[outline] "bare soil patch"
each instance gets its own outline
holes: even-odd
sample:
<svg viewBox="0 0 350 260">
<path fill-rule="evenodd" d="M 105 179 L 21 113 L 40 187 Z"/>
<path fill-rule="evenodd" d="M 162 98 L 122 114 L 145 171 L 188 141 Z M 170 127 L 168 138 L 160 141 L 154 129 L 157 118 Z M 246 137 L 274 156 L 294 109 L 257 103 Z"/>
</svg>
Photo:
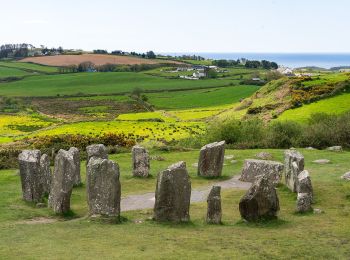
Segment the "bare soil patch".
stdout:
<svg viewBox="0 0 350 260">
<path fill-rule="evenodd" d="M 41 217 L 39 217 L 31 219 L 18 222 L 20 224 L 27 224 L 31 225 L 40 224 L 48 224 L 53 223 L 58 221 L 57 219 Z"/>
<path fill-rule="evenodd" d="M 91 62 L 97 65 L 111 64 L 122 65 L 150 64 L 168 63 L 172 63 L 176 64 L 180 62 L 165 60 L 149 59 L 145 59 L 136 57 L 128 56 L 107 55 L 101 54 L 83 54 L 81 55 L 61 55 L 53 56 L 31 57 L 25 58 L 20 61 L 23 62 L 30 62 L 44 65 L 53 66 L 62 66 L 77 65 L 83 62 Z"/>
</svg>

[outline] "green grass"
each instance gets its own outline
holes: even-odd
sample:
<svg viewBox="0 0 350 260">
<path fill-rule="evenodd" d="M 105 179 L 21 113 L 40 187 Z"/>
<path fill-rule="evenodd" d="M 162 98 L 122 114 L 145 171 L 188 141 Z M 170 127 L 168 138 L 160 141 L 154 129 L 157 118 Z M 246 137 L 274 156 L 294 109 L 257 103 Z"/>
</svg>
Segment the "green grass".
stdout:
<svg viewBox="0 0 350 260">
<path fill-rule="evenodd" d="M 25 70 L 34 71 L 44 73 L 54 73 L 58 72 L 58 68 L 56 67 L 41 65 L 37 64 L 20 62 L 10 61 L 6 62 L 2 61 L 1 63 L 0 61 L 0 66 L 4 66 L 14 68 Z"/>
<path fill-rule="evenodd" d="M 38 217 L 46 217 L 57 218 L 47 209 L 37 209 L 21 201 L 20 182 L 15 170 L 0 171 L 0 244 L 0 258 L 5 259 L 19 258 L 24 259 L 101 259 L 105 258 L 140 259 L 254 259 L 349 259 L 350 255 L 350 217 L 350 182 L 340 181 L 339 176 L 349 169 L 349 153 L 334 153 L 326 151 L 302 151 L 306 158 L 306 167 L 310 170 L 315 194 L 315 207 L 324 210 L 324 214 L 311 214 L 299 215 L 294 213 L 296 196 L 282 186 L 278 188 L 281 210 L 279 214 L 279 220 L 254 224 L 241 222 L 237 205 L 244 191 L 233 190 L 223 191 L 222 197 L 223 209 L 223 225 L 205 225 L 206 202 L 193 204 L 190 210 L 191 224 L 158 224 L 148 219 L 152 216 L 152 209 L 121 213 L 127 221 L 117 225 L 100 223 L 83 218 L 87 213 L 85 187 L 74 188 L 72 199 L 72 209 L 78 218 L 73 220 L 61 221 L 48 224 L 26 224 L 22 221 Z M 161 153 L 152 151 L 152 155 L 159 154 L 167 160 L 163 162 L 152 161 L 152 178 L 145 180 L 131 178 L 131 154 L 121 154 L 111 157 L 120 164 L 121 170 L 122 196 L 155 190 L 155 176 L 158 171 L 179 160 L 186 160 L 194 189 L 215 182 L 196 177 L 196 170 L 190 165 L 197 161 L 198 151 L 178 153 Z M 245 150 L 243 151 L 227 151 L 226 154 L 235 154 L 240 163 L 224 166 L 224 179 L 239 173 L 242 165 L 242 160 L 254 156 L 259 150 Z M 328 158 L 332 160 L 332 164 L 320 166 L 310 162 L 320 158 Z M 282 150 L 272 150 L 276 160 L 282 160 Z M 85 179 L 83 162 L 83 181 Z"/>
<path fill-rule="evenodd" d="M 137 87 L 147 90 L 156 91 L 163 90 L 178 89 L 201 88 L 223 86 L 228 85 L 233 81 L 225 79 L 200 80 L 194 81 L 190 80 L 172 79 L 167 79 L 150 76 L 140 73 L 116 72 L 118 73 L 86 73 L 66 74 L 43 76 L 30 77 L 20 81 L 8 83 L 0 84 L 0 95 L 15 96 L 45 96 L 68 95 L 73 95 L 78 93 L 91 94 L 113 94 L 130 92 Z"/>
<path fill-rule="evenodd" d="M 175 92 L 168 92 L 147 94 L 148 99 L 149 98 L 148 102 L 155 106 L 158 109 L 168 109 L 166 110 L 177 109 L 202 108 L 207 107 L 224 105 L 231 104 L 238 102 L 243 99 L 251 95 L 260 88 L 256 86 L 251 86 L 241 85 L 239 86 L 234 86 L 230 87 L 209 89 L 199 90 L 185 91 Z"/>
<path fill-rule="evenodd" d="M 349 74 L 347 73 L 334 73 L 328 74 L 328 73 L 326 74 L 322 74 L 318 77 L 313 77 L 312 80 L 303 82 L 303 85 L 306 86 L 312 86 L 335 83 L 341 82 L 346 80 L 349 79 Z"/>
<path fill-rule="evenodd" d="M 31 74 L 27 72 L 19 69 L 14 68 L 2 67 L 0 64 L 0 78 L 13 77 L 19 77 L 27 75 Z"/>
<path fill-rule="evenodd" d="M 305 122 L 309 119 L 312 114 L 317 113 L 336 114 L 340 114 L 346 112 L 350 110 L 350 93 L 345 93 L 343 94 L 314 102 L 314 103 L 304 105 L 301 107 L 294 109 L 288 110 L 281 114 L 278 118 L 278 120 L 291 120 L 296 121 Z"/>
</svg>

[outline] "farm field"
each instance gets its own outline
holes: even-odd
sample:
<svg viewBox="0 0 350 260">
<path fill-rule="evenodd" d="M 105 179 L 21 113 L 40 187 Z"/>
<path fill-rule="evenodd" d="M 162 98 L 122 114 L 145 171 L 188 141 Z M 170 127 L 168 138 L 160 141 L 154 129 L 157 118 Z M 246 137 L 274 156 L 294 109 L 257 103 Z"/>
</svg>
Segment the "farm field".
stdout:
<svg viewBox="0 0 350 260">
<path fill-rule="evenodd" d="M 7 67 L 17 69 L 24 71 L 30 72 L 47 73 L 56 73 L 58 72 L 58 68 L 56 67 L 39 65 L 39 64 L 28 63 L 24 63 L 15 61 L 0 61 L 0 67 Z"/>
<path fill-rule="evenodd" d="M 349 246 L 350 206 L 350 183 L 340 179 L 340 175 L 349 170 L 349 152 L 337 153 L 326 151 L 317 151 L 301 150 L 306 159 L 306 168 L 310 171 L 315 194 L 315 203 L 313 207 L 323 210 L 323 214 L 295 214 L 296 195 L 287 190 L 283 184 L 277 188 L 281 209 L 277 220 L 255 223 L 246 223 L 240 219 L 238 204 L 245 191 L 241 190 L 224 190 L 222 193 L 223 225 L 205 225 L 206 202 L 192 204 L 190 210 L 191 222 L 187 224 L 158 224 L 151 220 L 152 209 L 122 212 L 123 223 L 119 224 L 107 224 L 87 219 L 86 186 L 75 188 L 72 195 L 72 209 L 75 216 L 64 218 L 56 217 L 46 208 L 37 208 L 22 201 L 19 177 L 15 170 L 0 170 L 0 191 L 2 195 L 0 201 L 0 258 L 45 259 L 54 255 L 63 258 L 82 258 L 86 259 L 109 258 L 137 259 L 142 258 L 160 258 L 175 259 L 182 258 L 205 259 L 215 255 L 221 258 L 253 259 L 262 258 L 275 259 L 279 258 L 290 259 L 294 258 L 323 259 L 348 259 L 350 255 Z M 139 194 L 155 191 L 157 173 L 171 164 L 180 160 L 185 160 L 190 174 L 193 189 L 209 186 L 218 181 L 196 177 L 196 168 L 191 165 L 198 160 L 198 150 L 187 152 L 160 152 L 152 149 L 151 155 L 164 157 L 165 161 L 151 161 L 152 177 L 147 179 L 131 178 L 131 153 L 123 153 L 109 157 L 120 164 L 121 174 L 122 197 L 132 194 Z M 226 150 L 227 155 L 234 154 L 238 164 L 225 163 L 222 180 L 240 174 L 243 159 L 252 158 L 261 150 Z M 263 150 L 270 152 L 278 162 L 283 160 L 283 150 Z M 327 165 L 312 164 L 312 160 L 327 158 L 332 161 Z M 82 162 L 82 176 L 85 183 L 85 162 Z"/>
<path fill-rule="evenodd" d="M 93 63 L 96 65 L 103 65 L 108 63 L 111 64 L 125 65 L 146 64 L 173 63 L 181 63 L 167 60 L 149 59 L 145 59 L 137 57 L 129 56 L 108 55 L 100 54 L 82 54 L 80 55 L 61 55 L 51 56 L 31 57 L 25 58 L 20 61 L 23 62 L 28 62 L 52 66 L 62 66 L 77 65 L 83 62 L 87 62 L 88 61 Z"/>
<path fill-rule="evenodd" d="M 233 81 L 228 79 L 222 79 L 202 80 L 194 81 L 178 79 L 174 80 L 150 76 L 141 73 L 123 72 L 113 72 L 109 73 L 78 73 L 30 77 L 23 80 L 9 83 L 4 83 L 0 85 L 0 95 L 13 96 L 48 96 L 86 94 L 116 94 L 129 93 L 136 87 L 141 88 L 146 91 L 174 90 L 177 89 L 193 89 L 228 86 Z"/>
</svg>

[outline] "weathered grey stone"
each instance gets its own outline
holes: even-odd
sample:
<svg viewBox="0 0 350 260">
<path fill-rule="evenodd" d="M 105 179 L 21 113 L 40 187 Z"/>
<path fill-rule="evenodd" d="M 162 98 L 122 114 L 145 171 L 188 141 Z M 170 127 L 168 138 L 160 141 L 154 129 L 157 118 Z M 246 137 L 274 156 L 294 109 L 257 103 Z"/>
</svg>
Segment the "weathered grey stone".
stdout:
<svg viewBox="0 0 350 260">
<path fill-rule="evenodd" d="M 231 160 L 235 158 L 235 156 L 233 155 L 225 155 L 224 158 L 226 160 Z"/>
<path fill-rule="evenodd" d="M 298 193 L 302 193 L 309 194 L 309 195 L 312 201 L 313 199 L 313 189 L 311 179 L 308 171 L 306 170 L 305 170 L 300 173 L 299 172 L 298 178 L 297 191 Z"/>
<path fill-rule="evenodd" d="M 263 160 L 248 159 L 244 161 L 243 171 L 242 169 L 242 171 L 240 180 L 242 181 L 249 182 L 254 182 L 259 178 L 262 176 L 266 176 L 273 185 L 277 185 L 280 181 L 281 180 L 284 167 L 283 164 L 279 163 L 279 162 Z"/>
<path fill-rule="evenodd" d="M 337 152 L 342 152 L 343 150 L 342 146 L 331 146 L 333 147 L 328 147 L 327 150 Z"/>
<path fill-rule="evenodd" d="M 144 148 L 138 145 L 137 145 L 132 148 L 132 156 L 133 176 L 136 177 L 147 177 L 149 176 L 150 166 L 150 161 L 148 151 Z"/>
<path fill-rule="evenodd" d="M 345 180 L 350 181 L 350 172 L 345 173 L 344 176 L 343 174 L 341 178 Z"/>
<path fill-rule="evenodd" d="M 225 149 L 225 141 L 220 141 L 222 142 L 217 142 L 205 145 L 205 146 L 201 148 L 200 153 L 198 164 L 198 174 L 199 176 L 208 177 L 217 177 L 221 176 L 223 166 Z"/>
<path fill-rule="evenodd" d="M 76 147 L 72 147 L 67 151 L 70 152 L 72 154 L 75 166 L 75 172 L 74 177 L 75 175 L 74 182 L 74 186 L 78 186 L 81 185 L 82 181 L 81 183 L 80 163 L 80 153 L 79 149 L 75 148 Z"/>
<path fill-rule="evenodd" d="M 54 212 L 58 214 L 62 214 L 66 213 L 70 211 L 70 200 L 75 178 L 75 165 L 73 155 L 69 152 L 61 149 L 57 154 L 55 159 L 54 172 L 51 185 L 51 189 L 49 197 L 49 207 L 53 209 Z"/>
<path fill-rule="evenodd" d="M 285 181 L 286 185 L 292 192 L 296 192 L 297 183 L 298 179 L 298 174 L 302 171 L 304 170 L 304 156 L 299 152 L 295 150 L 286 150 L 284 153 L 285 163 L 284 161 L 285 173 Z"/>
<path fill-rule="evenodd" d="M 110 160 L 94 157 L 92 157 L 89 162 L 87 166 L 87 197 L 89 208 L 89 215 L 98 215 L 110 217 L 117 217 L 119 221 L 120 211 L 121 189 L 121 185 L 119 179 L 120 174 L 118 164 Z"/>
<path fill-rule="evenodd" d="M 316 148 L 312 147 L 307 147 L 304 149 L 309 150 L 318 150 Z"/>
<path fill-rule="evenodd" d="M 261 152 L 257 154 L 256 153 L 256 158 L 263 160 L 269 160 L 273 159 L 273 158 L 272 154 L 271 154 L 267 152 Z"/>
<path fill-rule="evenodd" d="M 312 205 L 311 207 L 312 201 L 312 197 L 311 199 L 310 194 L 306 193 L 298 193 L 297 198 L 297 202 L 296 211 L 300 213 L 302 213 L 307 212 L 312 210 Z"/>
<path fill-rule="evenodd" d="M 208 196 L 207 201 L 208 206 L 207 209 L 207 215 L 206 222 L 212 224 L 220 224 L 221 222 L 222 213 L 221 202 L 221 187 L 219 186 L 213 186 Z"/>
<path fill-rule="evenodd" d="M 240 212 L 242 218 L 248 221 L 257 221 L 261 219 L 267 219 L 276 218 L 279 210 L 279 201 L 276 190 L 273 184 L 269 179 L 268 176 L 263 176 L 253 183 L 253 184 L 247 192 L 241 199 L 239 204 L 239 208 Z"/>
<path fill-rule="evenodd" d="M 21 181 L 23 196 L 23 200 L 30 202 L 41 202 L 43 198 L 44 194 L 43 180 L 40 168 L 40 164 L 41 152 L 38 150 L 24 150 L 18 157 Z"/>
<path fill-rule="evenodd" d="M 313 163 L 320 164 L 329 164 L 331 161 L 327 159 L 319 159 L 314 161 L 313 162 Z"/>
<path fill-rule="evenodd" d="M 44 154 L 43 154 L 40 159 L 40 168 L 43 185 L 43 189 L 45 194 L 49 194 L 51 185 L 52 175 L 50 165 L 50 159 L 48 155 Z"/>
<path fill-rule="evenodd" d="M 191 184 L 187 170 L 185 162 L 179 162 L 170 166 L 165 170 L 159 173 L 157 179 L 157 183 L 155 195 L 154 218 L 157 222 L 158 221 L 186 222 L 190 220 L 189 209 L 190 205 L 191 191 Z"/>
<path fill-rule="evenodd" d="M 103 159 L 108 159 L 108 155 L 106 147 L 102 144 L 95 144 L 86 147 L 87 155 L 87 165 L 91 157 L 95 157 Z"/>
</svg>

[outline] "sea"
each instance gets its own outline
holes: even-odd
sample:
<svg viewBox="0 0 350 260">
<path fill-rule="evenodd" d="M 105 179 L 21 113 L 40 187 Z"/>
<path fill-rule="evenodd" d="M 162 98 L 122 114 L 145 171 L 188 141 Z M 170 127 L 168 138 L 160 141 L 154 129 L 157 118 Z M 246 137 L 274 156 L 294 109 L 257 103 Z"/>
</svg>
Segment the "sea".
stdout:
<svg viewBox="0 0 350 260">
<path fill-rule="evenodd" d="M 278 65 L 292 68 L 309 67 L 316 67 L 328 69 L 336 67 L 350 67 L 350 53 L 242 53 L 237 52 L 231 53 L 217 53 L 203 52 L 201 53 L 162 53 L 165 54 L 174 56 L 189 55 L 198 55 L 208 59 L 220 59 L 235 60 L 239 59 L 244 58 L 251 60 L 264 60 L 273 61 L 277 63 Z"/>
</svg>

